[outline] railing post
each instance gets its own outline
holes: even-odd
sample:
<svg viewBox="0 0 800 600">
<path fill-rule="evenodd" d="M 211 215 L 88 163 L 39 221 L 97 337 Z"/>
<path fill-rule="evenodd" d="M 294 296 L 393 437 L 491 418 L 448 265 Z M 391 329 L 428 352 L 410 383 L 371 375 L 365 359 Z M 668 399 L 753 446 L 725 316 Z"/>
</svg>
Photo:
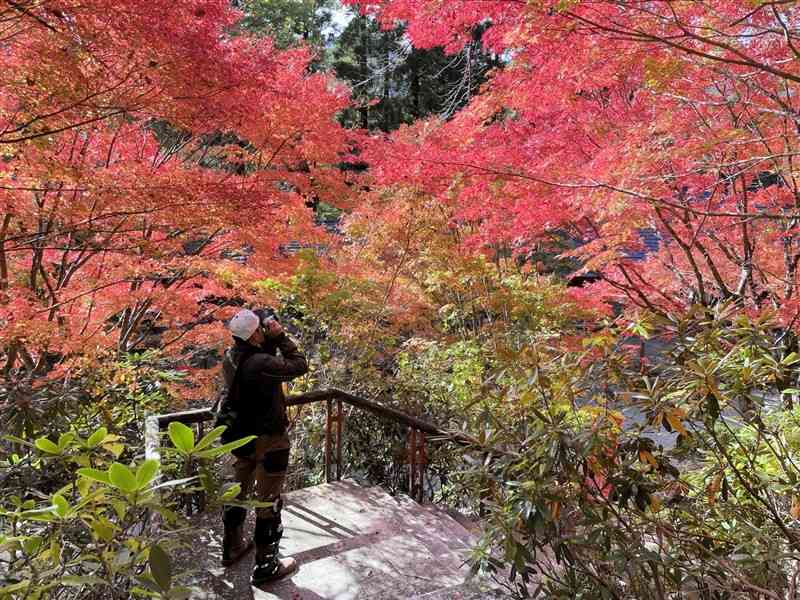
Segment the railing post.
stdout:
<svg viewBox="0 0 800 600">
<path fill-rule="evenodd" d="M 424 477 L 427 461 L 426 438 L 426 434 L 422 431 L 410 427 L 408 436 L 409 460 L 409 495 L 418 502 L 422 504 L 424 497 Z"/>
<path fill-rule="evenodd" d="M 327 403 L 326 420 L 325 445 L 325 457 L 324 462 L 326 482 L 331 483 L 331 468 L 332 450 L 331 446 L 332 442 L 332 434 L 331 430 L 332 426 L 332 400 L 328 398 Z"/>
<path fill-rule="evenodd" d="M 341 478 L 342 462 L 342 435 L 344 419 L 343 405 L 341 399 L 337 399 L 336 433 L 336 479 L 338 482 Z"/>
<path fill-rule="evenodd" d="M 425 432 L 419 430 L 418 435 L 418 442 L 419 456 L 418 460 L 419 478 L 419 487 L 418 502 L 423 504 L 424 498 L 424 483 L 428 460 L 426 440 L 427 436 Z"/>
<path fill-rule="evenodd" d="M 416 444 L 416 429 L 410 428 L 408 433 L 409 471 L 409 495 L 414 496 L 416 469 L 416 454 L 415 450 Z"/>
<path fill-rule="evenodd" d="M 160 428 L 157 415 L 150 414 L 145 419 L 144 435 L 145 439 L 145 459 L 158 461 L 159 467 L 159 472 L 155 480 L 160 479 L 161 475 L 161 458 L 159 450 L 160 446 Z M 161 517 L 157 512 L 148 509 L 147 518 L 145 526 L 154 534 L 158 531 L 160 525 Z M 155 491 L 156 498 L 160 499 L 160 491 Z"/>
<path fill-rule="evenodd" d="M 332 464 L 334 460 L 336 464 L 335 475 L 335 481 L 341 480 L 342 468 L 342 437 L 344 417 L 343 406 L 341 399 L 337 399 L 336 404 L 336 414 L 333 413 L 333 400 L 328 398 L 327 403 L 326 432 L 325 443 L 325 467 L 326 481 L 330 482 L 334 480 L 333 468 Z M 333 424 L 336 424 L 335 439 L 335 458 L 333 449 L 334 439 Z"/>
</svg>

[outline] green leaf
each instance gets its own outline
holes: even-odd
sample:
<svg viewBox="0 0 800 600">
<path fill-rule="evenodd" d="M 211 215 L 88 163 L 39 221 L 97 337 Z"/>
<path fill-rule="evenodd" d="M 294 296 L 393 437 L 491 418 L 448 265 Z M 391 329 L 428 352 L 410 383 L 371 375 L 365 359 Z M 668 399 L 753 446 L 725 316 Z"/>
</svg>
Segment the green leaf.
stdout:
<svg viewBox="0 0 800 600">
<path fill-rule="evenodd" d="M 2 439 L 9 441 L 13 443 L 22 445 L 26 447 L 34 447 L 34 444 L 20 437 L 9 434 L 2 436 Z"/>
<path fill-rule="evenodd" d="M 781 365 L 787 366 L 795 364 L 800 362 L 800 356 L 797 352 L 792 352 L 784 357 L 781 361 Z"/>
<path fill-rule="evenodd" d="M 121 455 L 125 448 L 125 445 L 121 443 L 103 443 L 103 448 L 110 452 L 116 459 Z"/>
<path fill-rule="evenodd" d="M 77 464 L 78 466 L 83 467 L 88 467 L 92 464 L 91 459 L 89 455 L 85 453 L 81 453 L 72 457 L 73 462 Z"/>
<path fill-rule="evenodd" d="M 159 462 L 155 460 L 145 460 L 138 468 L 136 474 L 137 488 L 141 489 L 147 486 L 155 477 L 159 468 Z"/>
<path fill-rule="evenodd" d="M 114 510 L 117 516 L 120 520 L 124 519 L 127 513 L 128 509 L 128 505 L 124 501 L 120 500 L 116 500 L 111 503 Z"/>
<path fill-rule="evenodd" d="M 114 533 L 114 529 L 112 525 L 106 520 L 101 521 L 96 521 L 92 523 L 91 527 L 96 536 L 100 539 L 106 542 L 110 542 L 113 538 Z"/>
<path fill-rule="evenodd" d="M 203 450 L 209 447 L 223 434 L 226 429 L 226 426 L 221 426 L 214 429 L 207 434 L 199 441 L 195 447 L 195 450 Z"/>
<path fill-rule="evenodd" d="M 22 591 L 28 589 L 31 585 L 31 581 L 28 579 L 6 586 L 0 588 L 0 596 L 5 596 L 13 592 L 17 592 Z"/>
<path fill-rule="evenodd" d="M 201 458 L 215 458 L 221 455 L 241 447 L 256 439 L 257 436 L 249 436 L 244 438 L 228 443 L 213 449 L 197 452 L 196 455 Z"/>
<path fill-rule="evenodd" d="M 168 431 L 169 436 L 173 444 L 182 454 L 187 455 L 192 452 L 195 446 L 194 439 L 194 434 L 191 428 L 184 424 L 179 422 L 173 422 L 169 424 Z"/>
<path fill-rule="evenodd" d="M 43 452 L 50 454 L 57 455 L 61 452 L 58 446 L 46 437 L 42 437 L 35 440 L 34 444 L 36 448 Z"/>
<path fill-rule="evenodd" d="M 31 536 L 22 542 L 23 549 L 26 554 L 30 555 L 34 554 L 42 547 L 43 539 L 41 536 Z"/>
<path fill-rule="evenodd" d="M 235 498 L 240 494 L 241 490 L 241 485 L 238 483 L 233 484 L 224 491 L 220 497 L 220 500 L 223 501 L 231 500 Z"/>
<path fill-rule="evenodd" d="M 57 490 L 53 491 L 53 495 L 57 494 L 62 496 L 66 496 L 70 494 L 75 484 L 73 482 L 69 482 Z"/>
<path fill-rule="evenodd" d="M 86 445 L 91 448 L 98 446 L 105 438 L 108 432 L 107 428 L 103 427 L 99 427 L 94 433 L 92 433 L 86 441 Z"/>
<path fill-rule="evenodd" d="M 157 543 L 150 547 L 149 556 L 149 565 L 152 576 L 161 589 L 165 591 L 169 590 L 171 584 L 172 570 L 169 556 L 166 553 Z"/>
<path fill-rule="evenodd" d="M 120 463 L 114 462 L 109 468 L 108 474 L 111 484 L 120 489 L 126 492 L 132 492 L 137 490 L 137 481 L 132 471 L 126 466 Z"/>
<path fill-rule="evenodd" d="M 96 576 L 88 576 L 66 575 L 59 578 L 59 584 L 67 586 L 101 585 L 107 585 L 106 581 Z"/>
<path fill-rule="evenodd" d="M 107 484 L 111 484 L 110 478 L 108 472 L 92 468 L 81 468 L 77 470 L 77 474 L 82 477 L 88 479 L 96 481 Z"/>
<path fill-rule="evenodd" d="M 76 436 L 74 432 L 67 432 L 63 433 L 59 436 L 58 445 L 59 451 L 63 452 L 67 447 L 75 438 Z"/>
<path fill-rule="evenodd" d="M 65 518 L 69 512 L 70 508 L 69 504 L 65 498 L 61 494 L 55 493 L 52 498 L 52 502 L 55 509 L 55 513 L 61 518 Z"/>
</svg>

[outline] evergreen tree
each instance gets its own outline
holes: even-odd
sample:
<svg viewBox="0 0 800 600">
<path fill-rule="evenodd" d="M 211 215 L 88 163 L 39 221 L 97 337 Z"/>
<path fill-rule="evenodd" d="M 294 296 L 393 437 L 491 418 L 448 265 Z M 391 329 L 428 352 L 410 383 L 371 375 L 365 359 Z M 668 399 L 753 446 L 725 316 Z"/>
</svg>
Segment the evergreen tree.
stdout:
<svg viewBox="0 0 800 600">
<path fill-rule="evenodd" d="M 499 59 L 484 52 L 479 47 L 480 31 L 476 30 L 474 43 L 466 45 L 457 55 L 447 55 L 439 48 L 428 50 L 415 49 L 409 42 L 402 26 L 392 30 L 382 30 L 372 17 L 356 15 L 337 39 L 333 51 L 333 66 L 338 77 L 350 83 L 359 106 L 344 111 L 341 118 L 344 124 L 363 128 L 390 131 L 400 126 L 431 115 L 447 118 L 465 105 L 476 91 L 489 69 L 499 66 Z"/>
<path fill-rule="evenodd" d="M 286 48 L 302 43 L 307 44 L 319 52 L 318 67 L 324 62 L 325 48 L 331 45 L 337 33 L 332 21 L 334 12 L 340 9 L 339 4 L 336 0 L 240 0 L 236 3 L 245 16 L 238 25 L 239 29 L 249 33 L 271 37 L 278 48 Z"/>
</svg>

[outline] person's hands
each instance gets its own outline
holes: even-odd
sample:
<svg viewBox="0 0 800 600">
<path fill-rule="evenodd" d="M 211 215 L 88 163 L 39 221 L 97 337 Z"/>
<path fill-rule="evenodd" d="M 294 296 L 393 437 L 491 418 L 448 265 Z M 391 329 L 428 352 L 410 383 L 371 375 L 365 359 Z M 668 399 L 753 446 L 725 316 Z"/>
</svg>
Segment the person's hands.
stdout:
<svg viewBox="0 0 800 600">
<path fill-rule="evenodd" d="M 264 332 L 267 338 L 276 338 L 280 336 L 284 331 L 282 327 L 278 321 L 272 318 L 265 320 L 264 325 L 263 323 Z"/>
</svg>

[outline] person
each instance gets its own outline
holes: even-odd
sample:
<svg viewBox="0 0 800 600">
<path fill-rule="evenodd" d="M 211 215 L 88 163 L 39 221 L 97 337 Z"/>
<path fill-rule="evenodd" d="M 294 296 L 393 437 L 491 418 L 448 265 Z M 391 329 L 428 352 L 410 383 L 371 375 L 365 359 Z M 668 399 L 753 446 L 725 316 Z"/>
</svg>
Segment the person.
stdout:
<svg viewBox="0 0 800 600">
<path fill-rule="evenodd" d="M 308 369 L 306 357 L 286 334 L 277 319 L 267 313 L 242 309 L 230 320 L 229 329 L 233 337 L 233 345 L 226 353 L 223 363 L 223 375 L 228 392 L 226 400 L 220 410 L 220 421 L 228 425 L 222 441 L 238 439 L 252 435 L 257 436 L 255 440 L 233 451 L 235 477 L 241 488 L 240 498 L 248 498 L 255 490 L 255 499 L 270 506 L 257 508 L 254 539 L 256 552 L 252 583 L 257 586 L 286 576 L 298 569 L 294 558 L 279 558 L 279 545 L 283 532 L 281 521 L 281 490 L 284 483 L 289 457 L 288 421 L 282 383 L 305 374 Z M 248 553 L 254 542 L 245 541 L 243 533 L 247 510 L 239 506 L 227 506 L 224 510 L 223 565 L 230 566 Z"/>
</svg>

